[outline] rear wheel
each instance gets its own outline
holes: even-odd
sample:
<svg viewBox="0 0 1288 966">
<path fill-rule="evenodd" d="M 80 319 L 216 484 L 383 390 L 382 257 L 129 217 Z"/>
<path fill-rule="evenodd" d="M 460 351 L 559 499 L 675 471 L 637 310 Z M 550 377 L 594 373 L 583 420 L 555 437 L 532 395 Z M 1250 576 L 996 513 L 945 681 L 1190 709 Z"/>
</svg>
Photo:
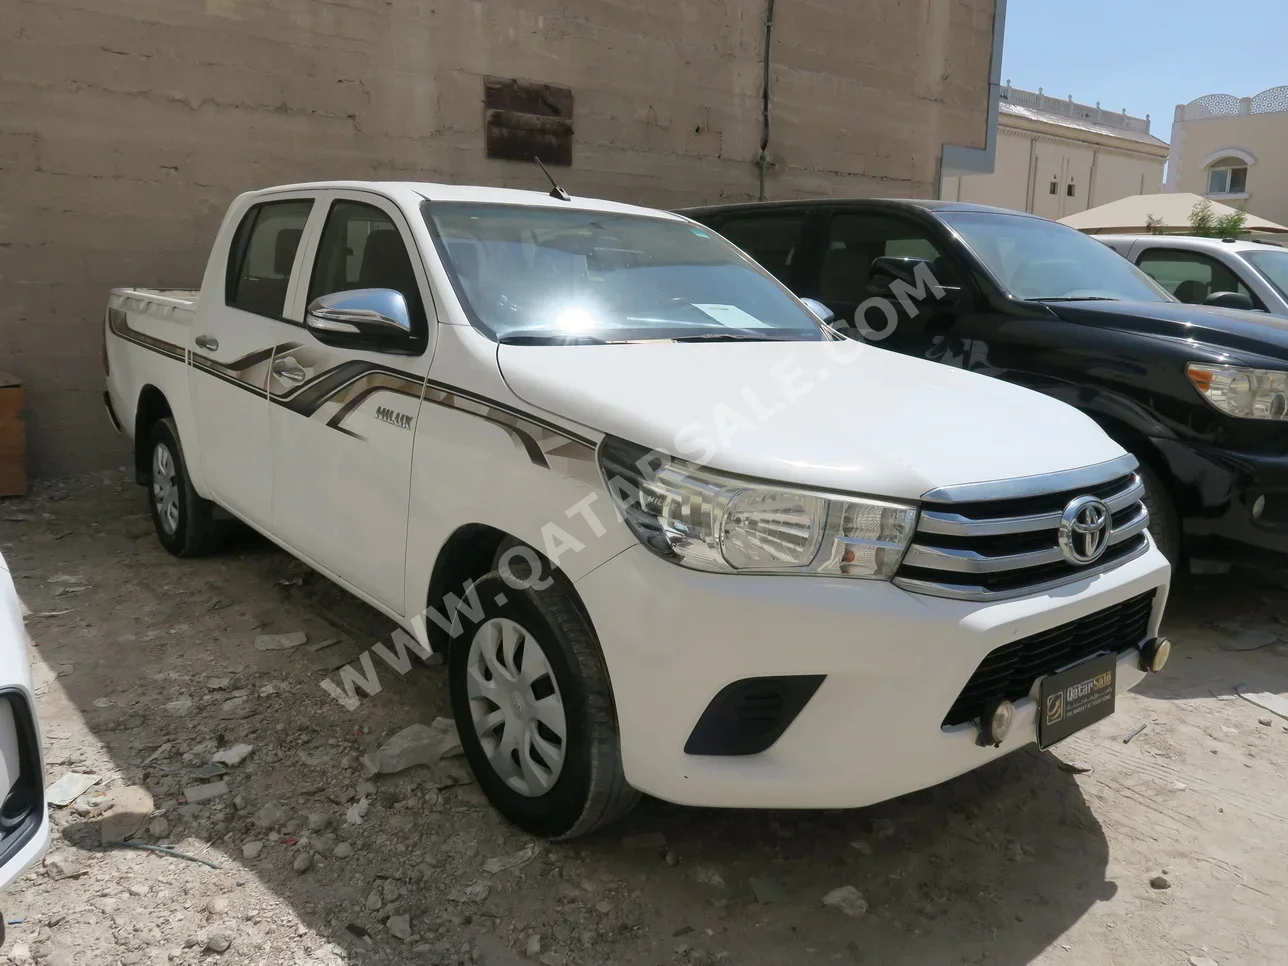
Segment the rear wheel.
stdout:
<svg viewBox="0 0 1288 966">
<path fill-rule="evenodd" d="M 148 439 L 148 472 L 147 487 L 151 512 L 158 539 L 169 552 L 180 557 L 199 556 L 216 551 L 223 544 L 230 522 L 214 518 L 215 504 L 200 497 L 192 487 L 174 419 L 166 418 L 154 423 Z"/>
<path fill-rule="evenodd" d="M 484 616 L 453 644 L 449 656 L 449 677 L 453 712 L 464 752 L 483 793 L 504 817 L 529 833 L 555 839 L 579 837 L 626 814 L 640 797 L 625 781 L 610 683 L 599 646 L 584 618 L 556 584 L 545 590 L 517 590 L 492 573 L 473 584 Z"/>
<path fill-rule="evenodd" d="M 1172 565 L 1174 570 L 1179 574 L 1181 561 L 1181 536 L 1179 519 L 1171 496 L 1162 480 L 1155 472 L 1142 462 L 1137 471 L 1145 487 L 1146 492 L 1143 501 L 1150 515 L 1149 530 L 1158 548 Z"/>
</svg>

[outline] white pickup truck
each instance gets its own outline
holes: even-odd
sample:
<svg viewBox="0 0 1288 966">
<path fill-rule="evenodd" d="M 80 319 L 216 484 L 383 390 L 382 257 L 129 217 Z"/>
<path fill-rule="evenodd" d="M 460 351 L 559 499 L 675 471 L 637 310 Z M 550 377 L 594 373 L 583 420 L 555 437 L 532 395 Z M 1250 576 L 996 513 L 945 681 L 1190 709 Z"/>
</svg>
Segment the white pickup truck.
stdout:
<svg viewBox="0 0 1288 966">
<path fill-rule="evenodd" d="M 679 803 L 727 807 L 847 807 L 868 804 L 938 783 L 1036 741 L 1046 747 L 1112 712 L 1116 695 L 1165 662 L 1170 646 L 1158 636 L 1170 569 L 1150 540 L 1135 461 L 1082 414 L 1042 394 L 838 337 L 805 305 L 732 245 L 683 216 L 564 195 L 430 184 L 333 182 L 272 188 L 238 197 L 216 238 L 200 293 L 114 290 L 105 317 L 108 408 L 133 441 L 138 481 L 147 485 L 159 540 L 178 556 L 214 551 L 232 517 L 244 521 L 402 625 L 414 650 L 446 654 L 453 710 L 468 761 L 488 798 L 509 820 L 538 835 L 570 839 L 621 815 L 642 792 Z"/>
</svg>

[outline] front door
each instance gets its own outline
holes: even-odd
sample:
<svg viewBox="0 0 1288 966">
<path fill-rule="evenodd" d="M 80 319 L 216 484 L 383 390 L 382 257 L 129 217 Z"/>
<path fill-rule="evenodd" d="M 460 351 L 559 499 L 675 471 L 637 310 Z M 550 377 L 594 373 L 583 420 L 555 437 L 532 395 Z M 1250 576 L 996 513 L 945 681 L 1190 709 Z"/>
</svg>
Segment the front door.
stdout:
<svg viewBox="0 0 1288 966">
<path fill-rule="evenodd" d="M 224 280 L 207 278 L 199 308 L 191 353 L 190 394 L 199 443 L 189 454 L 198 453 L 209 496 L 255 525 L 268 529 L 272 520 L 273 464 L 266 392 L 277 326 L 286 305 L 302 236 L 314 202 L 312 198 L 288 198 L 256 204 L 245 213 L 231 241 Z"/>
<path fill-rule="evenodd" d="M 924 356 L 936 361 L 951 361 L 953 300 L 936 294 L 934 285 L 960 292 L 962 274 L 940 251 L 923 227 L 910 220 L 880 212 L 852 212 L 841 210 L 833 214 L 826 224 L 814 274 L 801 293 L 825 303 L 836 315 L 835 326 L 850 335 L 895 351 Z M 880 258 L 904 259 L 926 283 L 901 288 L 887 297 L 874 288 L 873 264 Z"/>
<path fill-rule="evenodd" d="M 310 267 L 288 321 L 280 324 L 279 348 L 271 364 L 268 387 L 274 463 L 273 524 L 274 533 L 307 558 L 399 614 L 403 613 L 407 526 L 412 453 L 421 396 L 432 353 L 432 324 L 425 307 L 433 304 L 414 241 L 398 207 L 382 197 L 362 192 L 333 191 L 326 210 L 316 213 L 322 227 L 305 258 Z M 406 353 L 373 351 L 352 340 L 337 346 L 302 325 L 309 303 L 321 296 L 352 289 L 391 288 L 405 295 L 418 343 Z"/>
<path fill-rule="evenodd" d="M 1212 257 L 1200 252 L 1154 246 L 1147 248 L 1137 256 L 1137 266 L 1182 303 L 1201 305 L 1210 295 L 1220 292 L 1235 292 L 1246 296 L 1258 307 L 1263 307 L 1259 298 L 1235 273 L 1231 268 Z"/>
</svg>

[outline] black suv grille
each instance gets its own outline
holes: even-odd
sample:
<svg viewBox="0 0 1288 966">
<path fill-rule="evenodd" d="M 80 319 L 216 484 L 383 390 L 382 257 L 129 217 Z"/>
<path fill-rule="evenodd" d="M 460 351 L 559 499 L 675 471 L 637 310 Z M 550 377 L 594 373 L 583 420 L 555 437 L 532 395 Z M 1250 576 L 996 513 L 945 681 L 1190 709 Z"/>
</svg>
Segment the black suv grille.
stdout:
<svg viewBox="0 0 1288 966">
<path fill-rule="evenodd" d="M 1053 629 L 1005 645 L 988 654 L 972 676 L 944 719 L 943 726 L 954 726 L 978 719 L 990 702 L 1005 700 L 1013 702 L 1027 697 L 1037 679 L 1104 652 L 1120 653 L 1141 643 L 1147 634 L 1156 591 L 1151 591 L 1135 598 Z"/>
</svg>

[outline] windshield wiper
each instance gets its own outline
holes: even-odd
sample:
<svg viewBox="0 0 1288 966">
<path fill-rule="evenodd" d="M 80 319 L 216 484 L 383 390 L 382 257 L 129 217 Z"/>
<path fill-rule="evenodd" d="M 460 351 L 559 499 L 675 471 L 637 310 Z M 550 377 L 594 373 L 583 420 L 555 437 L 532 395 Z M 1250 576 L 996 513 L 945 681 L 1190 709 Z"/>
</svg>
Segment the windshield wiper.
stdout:
<svg viewBox="0 0 1288 966">
<path fill-rule="evenodd" d="M 614 344 L 607 340 L 591 336 L 572 334 L 537 334 L 520 332 L 500 336 L 498 340 L 500 344 L 507 345 L 605 345 Z"/>
<path fill-rule="evenodd" d="M 698 334 L 673 337 L 670 341 L 678 343 L 703 342 L 783 342 L 794 340 L 748 332 L 709 332 Z"/>
<path fill-rule="evenodd" d="M 1101 301 L 1117 301 L 1121 299 L 1113 297 L 1091 296 L 1084 296 L 1082 297 L 1051 297 L 1032 299 L 1030 300 L 1044 303 L 1051 302 Z"/>
</svg>

